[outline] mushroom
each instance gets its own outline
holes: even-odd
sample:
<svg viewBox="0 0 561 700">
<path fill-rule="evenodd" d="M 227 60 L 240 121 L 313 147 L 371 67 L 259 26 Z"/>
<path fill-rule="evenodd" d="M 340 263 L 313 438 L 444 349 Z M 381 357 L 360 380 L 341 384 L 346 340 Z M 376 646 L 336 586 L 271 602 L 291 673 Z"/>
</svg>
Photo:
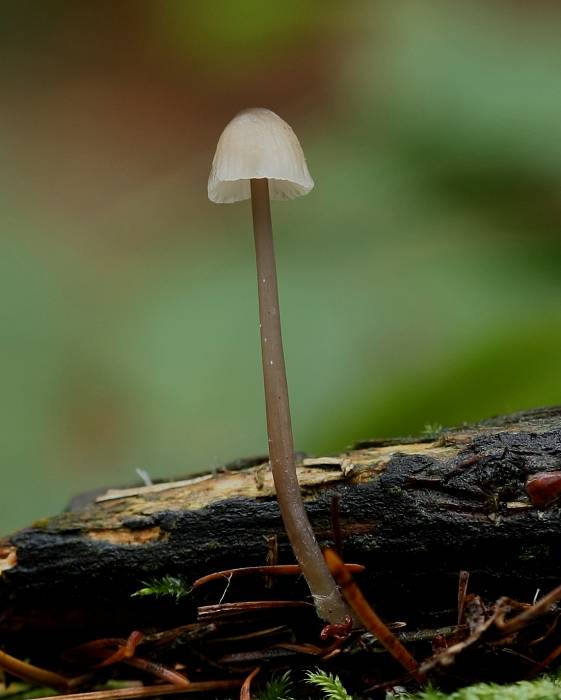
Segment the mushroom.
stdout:
<svg viewBox="0 0 561 700">
<path fill-rule="evenodd" d="M 231 203 L 251 198 L 257 267 L 261 343 L 270 463 L 283 523 L 295 555 L 310 589 L 318 615 L 330 623 L 343 623 L 349 612 L 329 571 L 306 514 L 297 478 L 281 330 L 270 206 L 270 199 L 291 199 L 308 193 L 314 186 L 299 142 L 291 127 L 269 109 L 256 108 L 242 111 L 227 125 L 219 139 L 208 183 L 208 197 L 214 203 Z"/>
</svg>

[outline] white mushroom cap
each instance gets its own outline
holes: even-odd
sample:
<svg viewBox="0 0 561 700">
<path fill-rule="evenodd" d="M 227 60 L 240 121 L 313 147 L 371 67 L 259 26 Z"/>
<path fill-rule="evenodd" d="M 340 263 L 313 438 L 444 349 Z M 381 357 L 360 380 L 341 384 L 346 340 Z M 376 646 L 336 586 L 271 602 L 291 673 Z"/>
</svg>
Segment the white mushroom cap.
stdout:
<svg viewBox="0 0 561 700">
<path fill-rule="evenodd" d="M 269 193 L 271 199 L 280 200 L 290 199 L 307 194 L 314 187 L 314 183 L 309 173 L 301 146 L 292 128 L 274 112 L 263 108 L 252 108 L 240 112 L 226 126 L 219 139 L 208 183 L 208 195 L 210 200 L 216 203 L 230 203 L 251 198 L 250 179 L 269 179 Z"/>
</svg>

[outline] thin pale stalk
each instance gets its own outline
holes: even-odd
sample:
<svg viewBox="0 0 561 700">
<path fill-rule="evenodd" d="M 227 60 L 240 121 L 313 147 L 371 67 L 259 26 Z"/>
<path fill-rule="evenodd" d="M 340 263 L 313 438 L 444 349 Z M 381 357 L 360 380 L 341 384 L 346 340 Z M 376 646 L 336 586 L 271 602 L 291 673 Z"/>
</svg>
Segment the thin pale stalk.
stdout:
<svg viewBox="0 0 561 700">
<path fill-rule="evenodd" d="M 342 623 L 348 613 L 334 580 L 328 569 L 312 529 L 304 507 L 296 473 L 288 392 L 280 320 L 276 270 L 268 186 L 268 179 L 251 179 L 252 208 L 257 267 L 261 341 L 270 461 L 279 505 L 285 529 L 295 555 L 310 589 L 319 617 L 331 623 Z"/>
</svg>

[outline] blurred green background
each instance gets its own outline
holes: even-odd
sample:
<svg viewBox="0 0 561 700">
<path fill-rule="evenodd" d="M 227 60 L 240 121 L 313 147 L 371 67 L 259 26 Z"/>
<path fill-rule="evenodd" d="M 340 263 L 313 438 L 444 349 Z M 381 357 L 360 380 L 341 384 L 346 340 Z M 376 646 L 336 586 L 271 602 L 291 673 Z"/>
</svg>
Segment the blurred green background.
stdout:
<svg viewBox="0 0 561 700">
<path fill-rule="evenodd" d="M 420 432 L 427 423 L 451 424 L 527 407 L 558 403 L 561 397 L 561 243 L 560 232 L 561 102 L 561 7 L 556 2 L 459 2 L 287 0 L 281 3 L 171 0 L 5 0 L 0 7 L 0 182 L 1 532 L 7 532 L 60 509 L 79 490 L 134 481 L 139 467 L 155 478 L 187 474 L 267 450 L 260 368 L 255 275 L 249 205 L 215 206 L 206 197 L 207 176 L 217 139 L 226 122 L 242 107 L 266 105 L 292 124 L 303 145 L 317 188 L 307 197 L 273 206 L 282 307 L 296 447 L 315 454 L 340 450 L 358 438 Z"/>
</svg>

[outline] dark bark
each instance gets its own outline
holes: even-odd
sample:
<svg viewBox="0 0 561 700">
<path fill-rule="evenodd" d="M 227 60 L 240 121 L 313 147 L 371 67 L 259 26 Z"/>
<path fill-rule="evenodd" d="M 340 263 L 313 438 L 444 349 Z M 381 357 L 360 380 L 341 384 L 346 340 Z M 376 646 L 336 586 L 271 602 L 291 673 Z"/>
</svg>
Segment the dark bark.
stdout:
<svg viewBox="0 0 561 700">
<path fill-rule="evenodd" d="M 504 594 L 530 602 L 538 588 L 545 592 L 561 582 L 561 508 L 557 501 L 541 509 L 531 505 L 525 483 L 532 474 L 561 469 L 561 408 L 552 408 L 517 414 L 420 438 L 363 442 L 339 457 L 302 461 L 299 473 L 310 519 L 322 546 L 333 542 L 330 515 L 332 496 L 339 494 L 344 560 L 364 564 L 367 569 L 356 580 L 385 619 L 406 621 L 410 630 L 455 623 L 459 570 L 470 571 L 469 589 L 490 601 Z M 13 645 L 33 639 L 42 644 L 55 631 L 65 630 L 63 645 L 97 636 L 124 635 L 134 628 L 174 626 L 194 621 L 198 605 L 218 602 L 226 583 L 210 584 L 181 602 L 130 597 L 148 579 L 172 574 L 188 583 L 205 574 L 230 567 L 265 565 L 268 535 L 278 536 L 280 563 L 293 561 L 282 526 L 268 471 L 260 458 L 228 467 L 205 479 L 161 492 L 139 488 L 138 494 L 80 504 L 72 510 L 40 522 L 3 540 L 3 572 L 0 577 L 0 634 Z M 306 598 L 306 587 L 295 578 L 277 579 L 269 589 L 261 576 L 233 579 L 225 601 Z"/>
</svg>

